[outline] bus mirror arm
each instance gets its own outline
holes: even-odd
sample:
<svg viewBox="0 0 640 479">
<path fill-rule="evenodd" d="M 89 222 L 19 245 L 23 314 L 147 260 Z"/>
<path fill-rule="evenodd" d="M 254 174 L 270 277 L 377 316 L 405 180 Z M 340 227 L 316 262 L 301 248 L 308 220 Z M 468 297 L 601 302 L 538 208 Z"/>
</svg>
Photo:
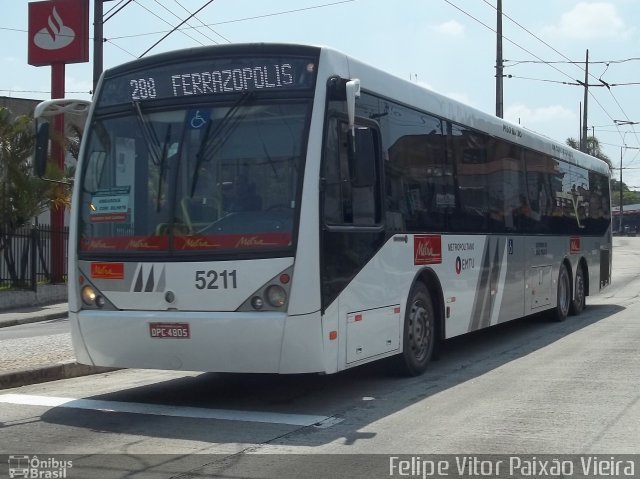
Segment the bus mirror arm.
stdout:
<svg viewBox="0 0 640 479">
<path fill-rule="evenodd" d="M 47 121 L 37 123 L 35 149 L 33 163 L 34 174 L 41 178 L 45 173 L 48 156 L 49 128 L 49 123 Z"/>
<path fill-rule="evenodd" d="M 354 138 L 355 136 L 355 106 L 356 98 L 359 98 L 360 94 L 360 80 L 358 79 L 348 80 L 345 87 L 346 91 L 347 108 L 349 127 Z M 355 153 L 355 140 L 353 143 L 354 151 Z"/>
<path fill-rule="evenodd" d="M 41 101 L 34 109 L 34 119 L 36 122 L 36 140 L 33 165 L 34 173 L 41 178 L 56 183 L 71 184 L 65 181 L 50 180 L 42 177 L 45 173 L 49 150 L 49 119 L 61 114 L 78 116 L 85 121 L 92 103 L 91 101 L 75 99 L 67 99 L 64 98 Z"/>
</svg>

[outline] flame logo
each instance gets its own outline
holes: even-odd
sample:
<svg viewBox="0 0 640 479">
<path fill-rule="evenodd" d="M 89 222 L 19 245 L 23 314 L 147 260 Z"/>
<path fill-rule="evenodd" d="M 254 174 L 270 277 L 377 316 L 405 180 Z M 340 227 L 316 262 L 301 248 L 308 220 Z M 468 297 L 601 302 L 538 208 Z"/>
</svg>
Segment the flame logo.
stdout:
<svg viewBox="0 0 640 479">
<path fill-rule="evenodd" d="M 46 50 L 54 50 L 61 49 L 71 44 L 75 38 L 75 32 L 64 24 L 54 5 L 51 15 L 48 18 L 48 26 L 38 31 L 34 37 L 34 42 L 37 47 Z"/>
</svg>

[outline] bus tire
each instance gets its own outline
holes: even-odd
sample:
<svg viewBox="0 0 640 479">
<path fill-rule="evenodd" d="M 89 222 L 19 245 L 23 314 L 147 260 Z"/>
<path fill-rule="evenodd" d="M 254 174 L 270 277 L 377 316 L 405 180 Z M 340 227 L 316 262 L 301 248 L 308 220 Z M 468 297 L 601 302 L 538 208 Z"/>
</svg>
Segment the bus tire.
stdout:
<svg viewBox="0 0 640 479">
<path fill-rule="evenodd" d="M 579 315 L 584 309 L 586 304 L 584 272 L 583 268 L 580 264 L 577 268 L 575 280 L 575 289 L 574 298 L 570 306 L 570 314 L 575 315 Z"/>
<path fill-rule="evenodd" d="M 425 371 L 434 353 L 436 342 L 436 319 L 431 295 L 423 283 L 417 282 L 410 292 L 405 313 L 403 332 L 403 352 L 399 359 L 402 373 L 411 376 L 418 376 Z"/>
<path fill-rule="evenodd" d="M 564 321 L 567 317 L 569 312 L 571 300 L 571 288 L 569 275 L 565 263 L 561 264 L 558 276 L 557 293 L 557 302 L 556 307 L 553 311 L 553 319 L 559 322 Z"/>
</svg>

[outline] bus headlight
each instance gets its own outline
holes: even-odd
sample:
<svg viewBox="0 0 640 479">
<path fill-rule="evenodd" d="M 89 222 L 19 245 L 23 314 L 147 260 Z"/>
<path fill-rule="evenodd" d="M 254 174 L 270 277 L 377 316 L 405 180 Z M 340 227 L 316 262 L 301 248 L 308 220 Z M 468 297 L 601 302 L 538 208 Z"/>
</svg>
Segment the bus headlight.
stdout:
<svg viewBox="0 0 640 479">
<path fill-rule="evenodd" d="M 293 265 L 289 267 L 274 276 L 251 294 L 237 309 L 238 312 L 248 312 L 269 311 L 286 312 L 288 305 L 290 291 L 292 280 Z"/>
<path fill-rule="evenodd" d="M 96 307 L 100 308 L 104 308 L 106 304 L 105 298 L 97 293 L 95 289 L 91 285 L 87 285 L 82 288 L 81 293 L 82 301 L 88 306 Z"/>
<path fill-rule="evenodd" d="M 287 299 L 287 295 L 285 291 L 281 286 L 277 285 L 270 285 L 266 290 L 266 298 L 270 305 L 277 308 L 281 307 L 285 305 Z"/>
<path fill-rule="evenodd" d="M 92 306 L 94 306 L 97 297 L 97 293 L 95 291 L 91 286 L 87 285 L 82 288 L 81 293 L 82 299 L 85 304 Z"/>
</svg>

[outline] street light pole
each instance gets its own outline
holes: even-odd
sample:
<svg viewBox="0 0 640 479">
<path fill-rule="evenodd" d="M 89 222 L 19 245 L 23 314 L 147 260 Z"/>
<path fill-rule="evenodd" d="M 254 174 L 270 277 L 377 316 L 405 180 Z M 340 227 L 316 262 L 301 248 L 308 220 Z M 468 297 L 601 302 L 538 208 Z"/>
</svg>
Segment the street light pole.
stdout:
<svg viewBox="0 0 640 479">
<path fill-rule="evenodd" d="M 93 74 L 93 91 L 94 93 L 103 67 L 103 0 L 94 0 L 94 51 Z"/>
<path fill-rule="evenodd" d="M 497 0 L 497 26 L 496 31 L 497 35 L 496 46 L 496 116 L 499 118 L 503 118 L 503 110 L 504 106 L 503 99 L 503 60 L 502 37 L 502 0 Z"/>
<path fill-rule="evenodd" d="M 104 17 L 103 6 L 104 2 L 113 1 L 115 0 L 94 0 L 94 44 L 93 83 L 93 88 L 92 93 L 95 92 L 96 87 L 103 69 L 103 62 L 104 58 L 103 54 L 104 46 Z M 116 11 L 115 13 L 124 8 L 125 4 Z"/>
<path fill-rule="evenodd" d="M 623 234 L 623 198 L 622 177 L 623 171 L 622 164 L 623 154 L 623 150 L 624 146 L 621 146 L 620 151 L 620 184 L 619 189 L 620 207 L 619 212 L 620 216 L 619 223 L 619 230 L 620 234 Z"/>
</svg>

